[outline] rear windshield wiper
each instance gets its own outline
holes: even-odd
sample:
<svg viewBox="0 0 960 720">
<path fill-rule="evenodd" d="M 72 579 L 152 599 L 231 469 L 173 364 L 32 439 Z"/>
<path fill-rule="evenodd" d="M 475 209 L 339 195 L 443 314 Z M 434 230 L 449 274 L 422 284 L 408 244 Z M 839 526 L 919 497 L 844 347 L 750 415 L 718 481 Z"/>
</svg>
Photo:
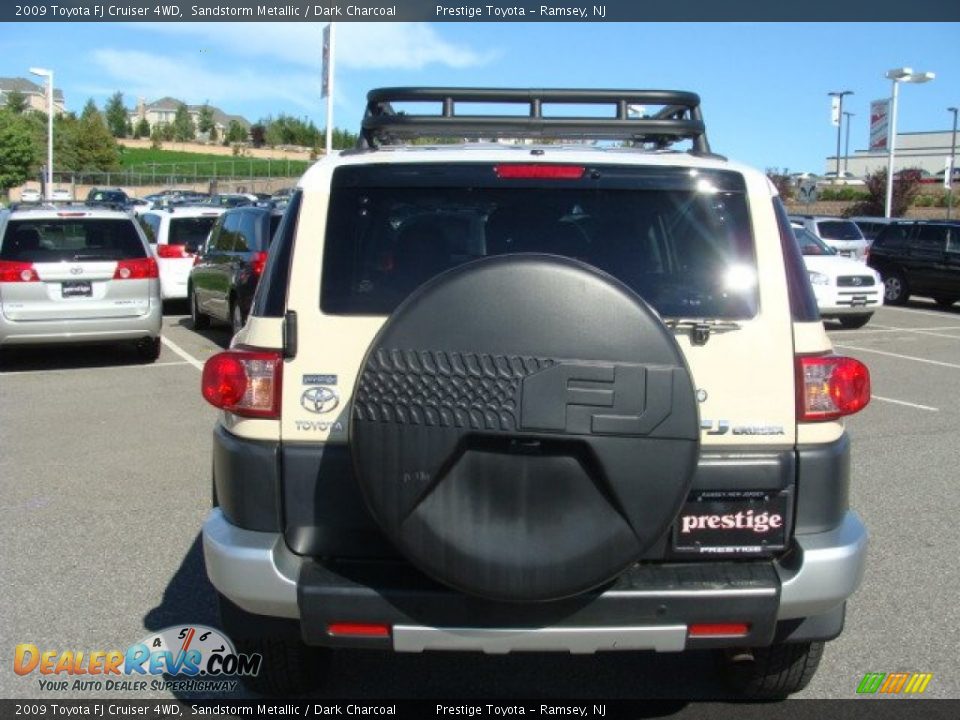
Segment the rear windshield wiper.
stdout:
<svg viewBox="0 0 960 720">
<path fill-rule="evenodd" d="M 741 324 L 734 322 L 709 319 L 667 319 L 664 324 L 672 330 L 682 330 L 689 329 L 693 345 L 701 346 L 706 344 L 713 332 L 727 332 L 741 329 Z"/>
</svg>

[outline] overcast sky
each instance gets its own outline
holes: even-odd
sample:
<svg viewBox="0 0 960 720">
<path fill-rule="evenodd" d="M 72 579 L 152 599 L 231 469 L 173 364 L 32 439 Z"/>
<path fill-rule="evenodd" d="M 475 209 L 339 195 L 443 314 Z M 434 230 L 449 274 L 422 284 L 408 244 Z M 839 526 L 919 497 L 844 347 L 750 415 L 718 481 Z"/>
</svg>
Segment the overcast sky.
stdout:
<svg viewBox="0 0 960 720">
<path fill-rule="evenodd" d="M 933 83 L 901 87 L 899 131 L 948 130 L 952 119 L 946 107 L 960 104 L 960 24 L 885 24 L 437 23 L 338 23 L 334 125 L 357 130 L 367 89 L 389 85 L 430 85 L 684 89 L 699 92 L 713 150 L 761 168 L 821 171 L 836 146 L 836 128 L 830 125 L 829 90 L 853 90 L 843 109 L 854 112 L 849 149 L 863 149 L 867 143 L 869 102 L 890 94 L 886 70 L 904 65 L 938 74 Z M 320 97 L 321 24 L 293 23 L 44 23 L 0 24 L 0 76 L 30 77 L 26 68 L 37 65 L 53 69 L 69 109 L 79 111 L 90 96 L 102 106 L 108 96 L 119 89 L 130 107 L 142 96 L 149 101 L 169 94 L 191 104 L 208 102 L 254 121 L 272 112 L 309 117 L 322 127 L 326 108 Z"/>
</svg>

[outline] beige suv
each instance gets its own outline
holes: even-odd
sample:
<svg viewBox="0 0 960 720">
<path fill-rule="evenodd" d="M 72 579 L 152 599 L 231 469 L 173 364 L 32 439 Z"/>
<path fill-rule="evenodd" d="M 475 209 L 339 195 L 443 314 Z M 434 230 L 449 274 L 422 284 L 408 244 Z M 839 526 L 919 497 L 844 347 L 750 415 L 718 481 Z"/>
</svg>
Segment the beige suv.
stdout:
<svg viewBox="0 0 960 720">
<path fill-rule="evenodd" d="M 848 505 L 849 443 L 841 418 L 864 408 L 871 394 L 866 367 L 832 352 L 783 206 L 764 174 L 710 153 L 697 96 L 688 92 L 391 88 L 369 93 L 360 148 L 319 161 L 301 180 L 275 237 L 249 320 L 229 349 L 206 362 L 203 396 L 222 411 L 213 436 L 214 506 L 202 528 L 206 567 L 220 598 L 222 626 L 244 650 L 266 655 L 253 689 L 278 695 L 304 690 L 319 682 L 331 647 L 395 651 L 561 652 L 714 650 L 731 687 L 748 696 L 781 697 L 807 685 L 824 647 L 843 627 L 846 603 L 863 578 L 867 531 Z M 484 103 L 520 108 L 510 115 L 483 115 Z M 423 145 L 416 140 L 457 137 L 456 144 Z"/>
</svg>

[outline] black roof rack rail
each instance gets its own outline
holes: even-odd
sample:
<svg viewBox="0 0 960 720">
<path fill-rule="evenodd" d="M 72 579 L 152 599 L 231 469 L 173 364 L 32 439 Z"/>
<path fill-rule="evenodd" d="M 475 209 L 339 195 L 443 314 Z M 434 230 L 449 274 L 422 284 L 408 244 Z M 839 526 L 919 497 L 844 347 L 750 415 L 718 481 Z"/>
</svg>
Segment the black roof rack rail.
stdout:
<svg viewBox="0 0 960 720">
<path fill-rule="evenodd" d="M 487 137 L 618 140 L 640 145 L 648 144 L 660 149 L 685 139 L 693 141 L 692 154 L 711 155 L 697 93 L 681 91 L 649 90 L 473 88 L 397 87 L 373 89 L 368 93 L 366 110 L 362 121 L 358 149 L 375 148 L 401 139 L 432 136 L 455 137 Z M 459 114 L 458 103 L 475 103 L 527 105 L 527 115 Z M 544 105 L 610 106 L 611 116 L 597 117 L 544 113 Z M 441 103 L 440 114 L 412 114 L 394 111 L 393 103 Z M 631 106 L 661 106 L 651 114 L 641 117 L 631 117 Z"/>
</svg>

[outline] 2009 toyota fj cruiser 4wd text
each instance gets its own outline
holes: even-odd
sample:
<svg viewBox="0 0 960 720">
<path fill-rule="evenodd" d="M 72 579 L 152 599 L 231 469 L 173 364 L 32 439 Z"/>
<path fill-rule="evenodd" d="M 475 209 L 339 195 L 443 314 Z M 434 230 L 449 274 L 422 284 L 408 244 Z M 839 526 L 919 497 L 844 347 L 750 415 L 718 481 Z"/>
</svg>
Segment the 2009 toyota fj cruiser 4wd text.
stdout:
<svg viewBox="0 0 960 720">
<path fill-rule="evenodd" d="M 745 695 L 779 698 L 809 682 L 824 646 L 842 630 L 846 601 L 862 579 L 868 534 L 848 505 L 849 445 L 841 420 L 870 401 L 869 374 L 861 362 L 832 354 L 784 208 L 765 175 L 710 153 L 696 94 L 666 91 L 393 88 L 369 93 L 360 148 L 321 160 L 303 177 L 276 235 L 247 326 L 203 369 L 202 394 L 222 411 L 214 433 L 213 472 L 215 506 L 202 528 L 207 572 L 220 597 L 223 628 L 243 649 L 266 655 L 253 689 L 284 695 L 317 682 L 330 647 L 504 652 L 715 649 L 726 677 Z M 523 143 L 404 144 L 405 138 L 523 138 Z M 519 105 L 525 114 L 485 114 L 484 109 Z M 595 108 L 580 116 L 563 114 L 572 105 Z M 687 153 L 669 148 L 689 141 Z"/>
</svg>

